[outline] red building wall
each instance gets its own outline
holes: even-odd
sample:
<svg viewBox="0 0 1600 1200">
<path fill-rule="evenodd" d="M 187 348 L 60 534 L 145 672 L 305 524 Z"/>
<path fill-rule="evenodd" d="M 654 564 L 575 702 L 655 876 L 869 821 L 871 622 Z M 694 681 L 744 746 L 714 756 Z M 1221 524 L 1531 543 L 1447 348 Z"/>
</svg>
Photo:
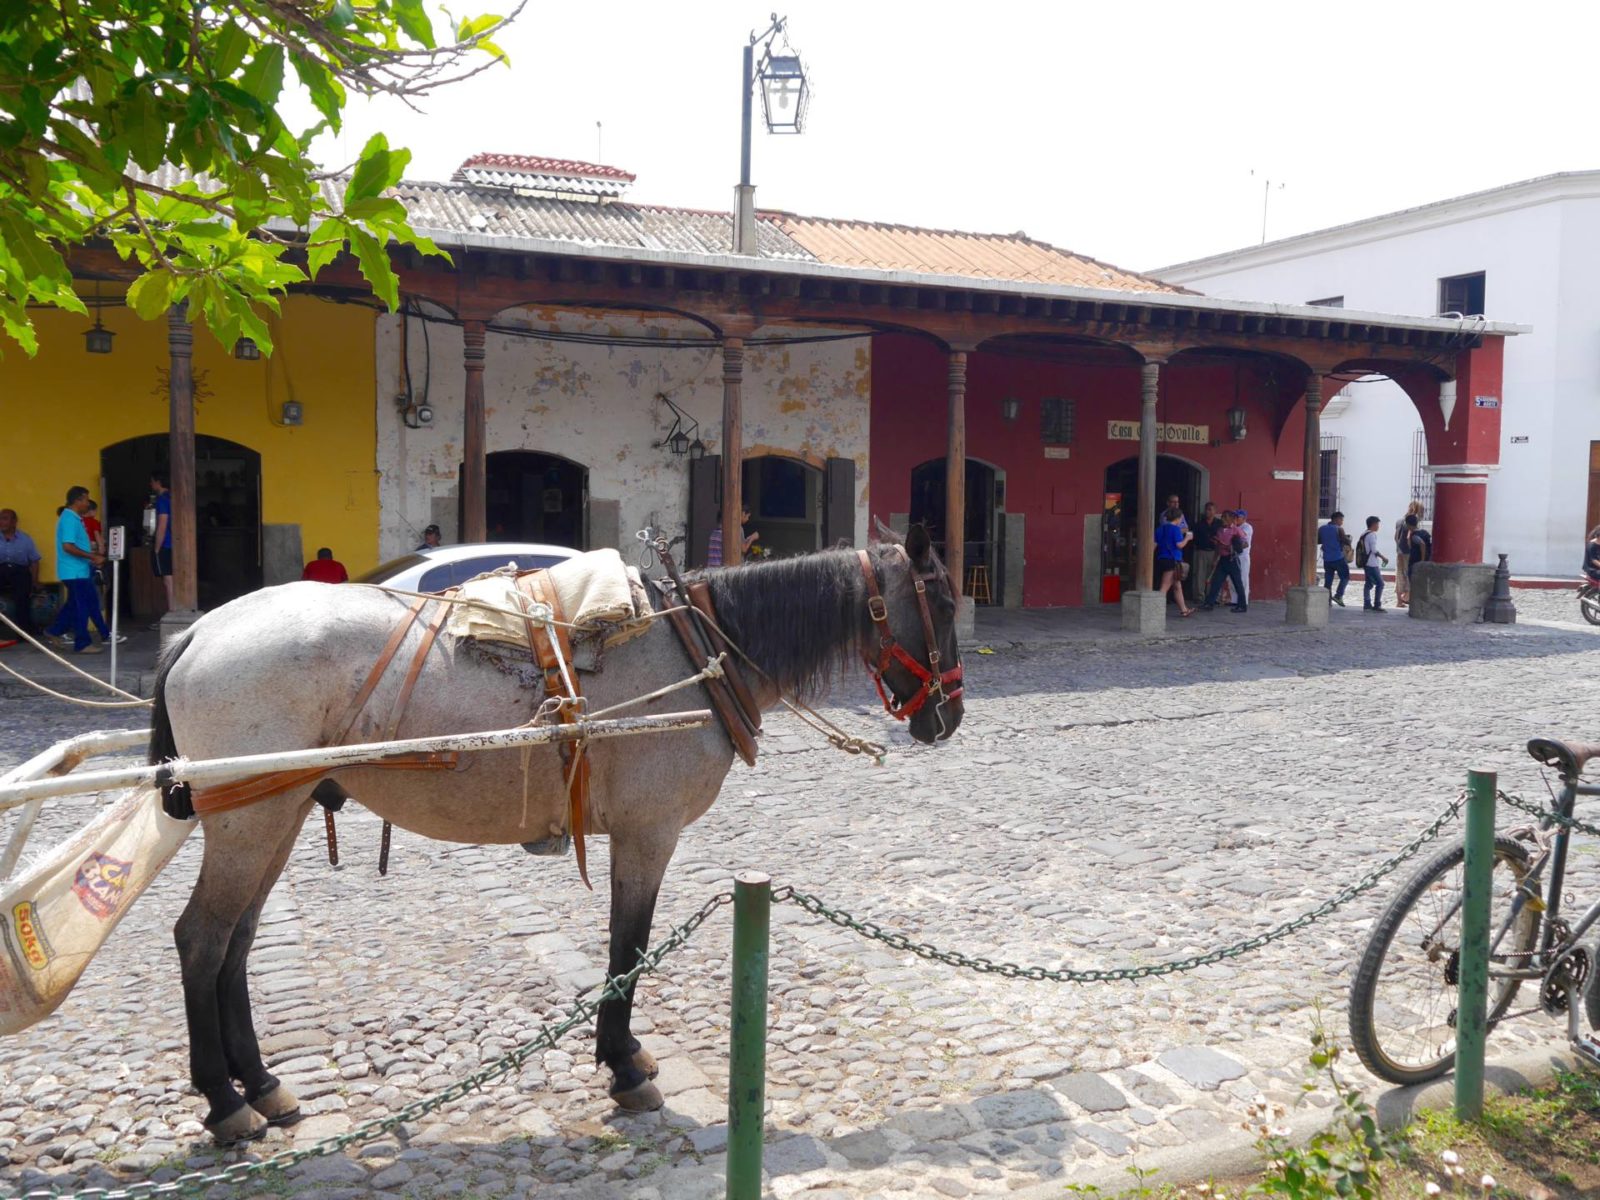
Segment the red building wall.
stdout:
<svg viewBox="0 0 1600 1200">
<path fill-rule="evenodd" d="M 1079 366 L 1008 354 L 978 352 L 969 356 L 966 410 L 968 456 L 1006 471 L 1006 511 L 1025 513 L 1025 606 L 1082 605 L 1085 517 L 1102 511 L 1107 466 L 1137 454 L 1138 441 L 1109 439 L 1110 420 L 1139 420 L 1140 366 Z M 1163 368 L 1158 413 L 1161 422 L 1208 425 L 1211 444 L 1158 447 L 1210 471 L 1208 496 L 1219 508 L 1246 507 L 1255 530 L 1252 560 L 1252 592 L 1264 599 L 1280 599 L 1286 586 L 1297 582 L 1301 483 L 1273 478 L 1273 470 L 1302 470 L 1303 413 L 1287 392 L 1298 391 L 1298 381 L 1255 360 L 1185 364 L 1181 357 Z M 881 335 L 873 340 L 869 502 L 872 514 L 887 523 L 890 514 L 910 511 L 912 469 L 945 453 L 947 421 L 946 353 L 941 347 L 909 335 Z M 1068 459 L 1046 459 L 1040 433 L 1041 401 L 1050 396 L 1076 400 L 1075 434 Z M 1237 403 L 1247 409 L 1247 438 L 1237 444 L 1229 438 L 1226 411 Z M 1002 419 L 1002 401 L 1009 396 L 1021 401 L 1021 412 L 1013 424 Z"/>
</svg>

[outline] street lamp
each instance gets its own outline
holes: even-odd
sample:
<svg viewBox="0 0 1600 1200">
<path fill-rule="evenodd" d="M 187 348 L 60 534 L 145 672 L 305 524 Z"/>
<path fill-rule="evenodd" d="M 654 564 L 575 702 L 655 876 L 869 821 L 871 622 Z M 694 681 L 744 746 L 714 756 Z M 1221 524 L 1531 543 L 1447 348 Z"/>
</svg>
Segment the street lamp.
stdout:
<svg viewBox="0 0 1600 1200">
<path fill-rule="evenodd" d="M 801 133 L 810 97 L 810 87 L 802 60 L 787 43 L 786 18 L 773 13 L 767 30 L 752 34 L 742 53 L 741 175 L 736 192 L 733 245 L 736 254 L 756 254 L 758 248 L 755 217 L 754 186 L 751 181 L 751 153 L 754 91 L 758 81 L 761 87 L 764 123 L 770 133 Z M 773 53 L 773 44 L 783 34 L 783 53 Z M 762 46 L 759 65 L 756 58 L 757 45 Z"/>
</svg>

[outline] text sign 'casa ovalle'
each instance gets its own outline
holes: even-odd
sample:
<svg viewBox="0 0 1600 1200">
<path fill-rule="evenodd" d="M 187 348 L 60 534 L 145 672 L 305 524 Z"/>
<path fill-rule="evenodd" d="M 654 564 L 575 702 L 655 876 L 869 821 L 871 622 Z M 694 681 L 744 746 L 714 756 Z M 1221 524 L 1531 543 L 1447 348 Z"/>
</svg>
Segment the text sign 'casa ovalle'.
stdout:
<svg viewBox="0 0 1600 1200">
<path fill-rule="evenodd" d="M 1178 444 L 1209 445 L 1209 426 L 1171 423 L 1162 423 L 1157 425 L 1157 441 Z M 1123 440 L 1138 441 L 1140 436 L 1140 421 L 1110 420 L 1108 424 L 1108 436 L 1110 440 Z"/>
</svg>

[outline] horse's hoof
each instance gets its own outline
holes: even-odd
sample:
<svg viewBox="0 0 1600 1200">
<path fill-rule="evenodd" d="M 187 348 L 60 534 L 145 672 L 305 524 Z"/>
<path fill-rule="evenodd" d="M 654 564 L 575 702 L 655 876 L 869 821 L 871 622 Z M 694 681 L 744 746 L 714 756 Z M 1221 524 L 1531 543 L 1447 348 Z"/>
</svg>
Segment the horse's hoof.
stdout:
<svg viewBox="0 0 1600 1200">
<path fill-rule="evenodd" d="M 246 1103 L 228 1116 L 214 1123 L 207 1124 L 206 1128 L 217 1144 L 225 1146 L 258 1139 L 265 1135 L 268 1125 L 267 1119 Z"/>
<path fill-rule="evenodd" d="M 299 1121 L 302 1115 L 299 1101 L 286 1086 L 279 1084 L 270 1091 L 250 1102 L 248 1106 L 265 1119 L 268 1125 L 280 1127 L 293 1125 Z"/>
<path fill-rule="evenodd" d="M 635 1070 L 643 1074 L 646 1079 L 651 1080 L 655 1079 L 659 1073 L 659 1066 L 654 1056 L 645 1049 L 641 1048 L 634 1052 L 630 1060 L 630 1066 Z"/>
<path fill-rule="evenodd" d="M 630 1112 L 649 1112 L 659 1110 L 664 1105 L 664 1097 L 658 1088 L 647 1080 L 625 1091 L 612 1091 L 611 1098 L 620 1109 Z"/>
</svg>

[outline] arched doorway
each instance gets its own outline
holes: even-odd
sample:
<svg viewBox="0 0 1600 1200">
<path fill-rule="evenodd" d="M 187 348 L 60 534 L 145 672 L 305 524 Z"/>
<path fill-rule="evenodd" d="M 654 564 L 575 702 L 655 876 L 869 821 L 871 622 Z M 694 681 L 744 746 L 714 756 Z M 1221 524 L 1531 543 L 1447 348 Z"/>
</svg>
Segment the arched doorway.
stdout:
<svg viewBox="0 0 1600 1200">
<path fill-rule="evenodd" d="M 581 464 L 555 455 L 514 449 L 487 454 L 485 507 L 487 540 L 537 542 L 583 550 L 588 548 L 588 469 Z"/>
<path fill-rule="evenodd" d="M 772 556 L 782 557 L 813 552 L 822 547 L 824 512 L 824 472 L 804 460 L 776 455 L 761 455 L 745 459 L 742 469 L 742 498 L 751 516 L 748 529 L 759 535 L 756 545 Z"/>
<path fill-rule="evenodd" d="M 213 609 L 262 586 L 261 474 L 259 453 L 239 443 L 203 434 L 196 436 L 197 599 L 202 610 Z M 104 448 L 100 454 L 105 526 L 125 526 L 129 551 L 125 565 L 124 609 L 136 619 L 158 616 L 165 605 L 163 589 L 152 572 L 141 518 L 151 495 L 148 481 L 152 472 L 168 470 L 169 434 L 161 433 L 129 439 Z"/>
<path fill-rule="evenodd" d="M 1103 526 L 1102 565 L 1104 574 L 1121 574 L 1124 590 L 1135 583 L 1133 551 L 1133 532 L 1140 527 L 1141 517 L 1138 502 L 1138 457 L 1130 457 L 1110 464 L 1105 471 L 1105 514 Z M 1164 508 L 1168 497 L 1178 495 L 1185 516 L 1193 521 L 1207 498 L 1208 472 L 1197 464 L 1173 455 L 1158 455 L 1156 462 L 1156 503 L 1158 512 Z M 1150 514 L 1152 530 L 1156 514 Z"/>
<path fill-rule="evenodd" d="M 963 534 L 965 569 L 982 566 L 988 569 L 990 591 L 995 604 L 1003 603 L 1004 564 L 1000 561 L 1003 536 L 999 526 L 1005 504 L 1005 473 L 980 460 L 968 457 L 965 463 L 965 527 Z M 922 463 L 913 469 L 909 518 L 912 523 L 921 523 L 928 529 L 941 556 L 946 557 L 946 459 L 940 458 Z"/>
</svg>

